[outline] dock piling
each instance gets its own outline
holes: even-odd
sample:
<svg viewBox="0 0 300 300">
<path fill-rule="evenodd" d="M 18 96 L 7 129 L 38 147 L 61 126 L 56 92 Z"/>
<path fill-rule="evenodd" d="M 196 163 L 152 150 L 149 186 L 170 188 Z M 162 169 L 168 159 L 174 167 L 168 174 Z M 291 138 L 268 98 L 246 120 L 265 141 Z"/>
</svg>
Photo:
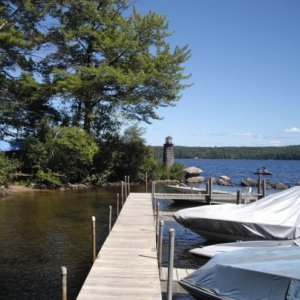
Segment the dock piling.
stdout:
<svg viewBox="0 0 300 300">
<path fill-rule="evenodd" d="M 92 216 L 91 219 L 92 222 L 91 223 L 92 242 L 92 262 L 94 262 L 96 258 L 96 227 L 95 225 L 96 221 L 96 217 L 94 216 Z"/>
<path fill-rule="evenodd" d="M 266 197 L 266 181 L 264 178 L 262 181 L 262 196 L 263 198 Z"/>
<path fill-rule="evenodd" d="M 173 272 L 174 258 L 174 254 L 175 236 L 175 229 L 171 228 L 169 231 L 169 245 L 168 264 L 168 268 L 167 287 L 167 300 L 172 300 L 172 294 L 173 276 Z"/>
<path fill-rule="evenodd" d="M 148 174 L 146 171 L 145 176 L 145 192 L 148 193 Z"/>
<path fill-rule="evenodd" d="M 118 216 L 120 211 L 119 204 L 119 193 L 117 193 L 117 201 L 116 214 L 117 218 Z"/>
<path fill-rule="evenodd" d="M 112 207 L 110 204 L 109 209 L 109 234 L 111 232 L 112 226 Z"/>
<path fill-rule="evenodd" d="M 237 196 L 236 203 L 237 205 L 241 203 L 241 191 L 239 188 L 237 191 Z"/>
<path fill-rule="evenodd" d="M 158 252 L 158 262 L 159 272 L 161 272 L 162 262 L 162 250 L 163 238 L 163 234 L 164 222 L 162 219 L 159 224 L 160 225 L 159 228 L 159 235 Z"/>
<path fill-rule="evenodd" d="M 67 268 L 64 266 L 62 266 L 61 269 L 61 276 L 62 290 L 62 294 L 61 299 L 63 300 L 67 300 Z"/>
</svg>

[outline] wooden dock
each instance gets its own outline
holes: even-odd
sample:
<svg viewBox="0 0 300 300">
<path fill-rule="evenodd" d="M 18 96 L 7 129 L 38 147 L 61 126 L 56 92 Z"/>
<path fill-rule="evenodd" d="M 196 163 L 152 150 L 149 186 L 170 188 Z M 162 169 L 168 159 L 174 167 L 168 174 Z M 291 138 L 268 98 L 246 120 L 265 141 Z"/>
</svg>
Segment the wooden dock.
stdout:
<svg viewBox="0 0 300 300">
<path fill-rule="evenodd" d="M 162 295 L 157 258 L 156 244 L 155 221 L 152 207 L 151 194 L 141 193 L 130 193 L 111 232 L 106 240 L 93 265 L 77 298 L 78 300 L 107 299 L 141 299 L 158 300 L 162 299 Z"/>
<path fill-rule="evenodd" d="M 237 203 L 237 195 L 236 193 L 224 194 L 213 193 L 212 195 L 197 193 L 199 194 L 183 193 L 155 193 L 154 196 L 155 199 L 162 200 L 184 201 L 208 204 L 231 203 Z M 243 203 L 249 203 L 255 201 L 259 199 L 259 195 L 256 195 L 243 193 L 240 197 L 240 202 Z"/>
</svg>

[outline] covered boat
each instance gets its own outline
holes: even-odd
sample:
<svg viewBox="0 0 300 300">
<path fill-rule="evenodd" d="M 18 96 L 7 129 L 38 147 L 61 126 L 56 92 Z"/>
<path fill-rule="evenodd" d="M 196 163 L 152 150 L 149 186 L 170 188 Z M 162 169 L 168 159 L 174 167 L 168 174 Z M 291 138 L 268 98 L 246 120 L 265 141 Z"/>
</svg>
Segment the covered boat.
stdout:
<svg viewBox="0 0 300 300">
<path fill-rule="evenodd" d="M 293 240 L 300 237 L 300 185 L 286 190 L 270 195 L 250 204 L 242 205 L 231 204 L 214 206 L 204 206 L 179 210 L 174 217 L 178 222 L 196 232 L 207 239 L 216 240 L 227 240 L 231 241 L 240 240 Z"/>
<path fill-rule="evenodd" d="M 241 241 L 226 243 L 222 243 L 205 246 L 193 249 L 189 251 L 192 254 L 210 258 L 216 255 L 221 253 L 241 250 L 243 249 L 267 247 L 300 247 L 300 239 L 295 240 L 267 240 L 245 241 Z"/>
<path fill-rule="evenodd" d="M 207 191 L 206 189 L 202 189 L 195 187 L 182 184 L 178 185 L 165 185 L 165 186 L 170 192 L 174 192 L 192 194 L 196 194 L 200 193 L 203 194 L 207 193 Z M 228 191 L 222 190 L 218 190 L 214 189 L 213 192 L 213 193 L 218 194 L 225 194 L 236 195 L 236 193 Z"/>
<path fill-rule="evenodd" d="M 216 299 L 227 300 L 231 299 L 248 300 L 268 299 L 269 300 L 293 300 L 300 299 L 300 247 L 290 247 L 286 248 L 278 247 L 261 248 L 246 249 L 217 255 L 198 270 L 181 280 L 180 284 L 193 295 L 200 299 Z"/>
</svg>

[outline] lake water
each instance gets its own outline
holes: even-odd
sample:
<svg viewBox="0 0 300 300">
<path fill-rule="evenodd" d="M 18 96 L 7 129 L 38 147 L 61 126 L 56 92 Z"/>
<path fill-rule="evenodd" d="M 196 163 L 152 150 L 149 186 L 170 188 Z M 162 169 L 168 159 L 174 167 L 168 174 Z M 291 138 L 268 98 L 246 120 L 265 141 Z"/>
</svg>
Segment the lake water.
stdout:
<svg viewBox="0 0 300 300">
<path fill-rule="evenodd" d="M 97 216 L 97 246 L 99 250 L 107 235 L 108 229 L 108 206 L 112 205 L 115 213 L 116 205 L 116 194 L 120 192 L 119 187 L 99 190 L 82 192 L 58 192 L 54 191 L 36 192 L 29 192 L 0 198 L 0 300 L 60 299 L 60 267 L 65 265 L 68 269 L 68 300 L 75 299 L 91 267 L 91 216 Z M 196 166 L 202 168 L 204 177 L 227 175 L 233 179 L 234 183 L 238 186 L 241 180 L 247 177 L 255 177 L 254 173 L 256 169 L 264 166 L 274 173 L 268 180 L 293 184 L 300 180 L 300 161 L 265 161 L 243 160 L 198 160 L 177 160 L 187 166 Z M 165 222 L 164 237 L 164 263 L 168 262 L 166 256 L 167 249 L 168 229 L 172 227 L 176 229 L 176 241 L 175 266 L 180 267 L 194 268 L 201 265 L 204 261 L 189 254 L 188 251 L 204 243 L 204 239 L 179 225 L 174 220 L 169 220 Z M 162 201 L 161 208 L 165 210 L 174 210 L 179 209 L 170 201 Z M 132 187 L 132 192 L 145 192 L 144 187 Z M 157 186 L 157 192 L 164 192 L 164 186 Z M 188 296 L 183 299 L 194 299 Z"/>
<path fill-rule="evenodd" d="M 176 162 L 183 163 L 186 167 L 193 166 L 198 167 L 204 171 L 202 175 L 208 178 L 212 176 L 218 178 L 223 175 L 227 175 L 233 180 L 233 184 L 236 186 L 240 185 L 241 180 L 248 178 L 246 177 L 257 179 L 257 175 L 253 174 L 260 168 L 265 167 L 273 174 L 270 176 L 263 176 L 268 182 L 275 183 L 282 182 L 291 185 L 295 185 L 300 179 L 300 160 L 235 160 L 197 159 L 177 159 Z"/>
</svg>

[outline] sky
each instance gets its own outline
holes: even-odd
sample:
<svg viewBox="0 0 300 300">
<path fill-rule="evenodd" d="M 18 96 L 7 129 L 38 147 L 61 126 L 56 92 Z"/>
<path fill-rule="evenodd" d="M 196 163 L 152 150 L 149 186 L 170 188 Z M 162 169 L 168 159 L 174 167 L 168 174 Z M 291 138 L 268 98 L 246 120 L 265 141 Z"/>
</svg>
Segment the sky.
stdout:
<svg viewBox="0 0 300 300">
<path fill-rule="evenodd" d="M 154 121 L 151 125 L 141 124 L 146 131 L 144 137 L 149 146 L 163 145 L 167 136 L 171 136 L 175 146 L 280 146 L 300 144 L 300 0 L 136 0 L 136 9 L 142 13 L 150 11 L 165 15 L 169 23 L 169 31 L 174 32 L 168 41 L 172 47 L 188 45 L 193 56 L 184 64 L 186 74 L 191 74 L 191 78 L 186 82 L 194 84 L 181 92 L 181 98 L 176 106 L 159 109 L 158 113 L 164 120 Z"/>
</svg>

